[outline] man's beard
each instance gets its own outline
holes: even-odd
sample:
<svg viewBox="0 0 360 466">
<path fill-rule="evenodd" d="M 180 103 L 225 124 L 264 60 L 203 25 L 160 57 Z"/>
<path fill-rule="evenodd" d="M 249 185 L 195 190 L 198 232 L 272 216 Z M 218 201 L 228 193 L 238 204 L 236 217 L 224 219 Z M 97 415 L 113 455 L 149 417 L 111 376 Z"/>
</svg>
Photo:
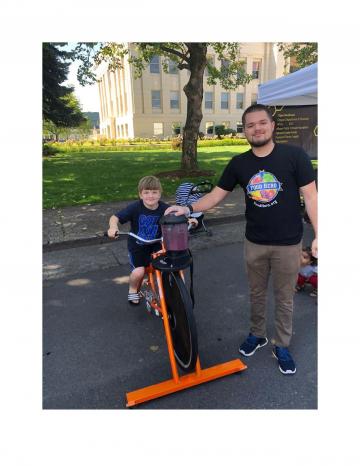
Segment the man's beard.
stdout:
<svg viewBox="0 0 360 466">
<path fill-rule="evenodd" d="M 271 137 L 265 140 L 260 141 L 256 142 L 252 141 L 249 141 L 250 146 L 253 147 L 261 147 L 267 145 L 271 140 L 272 142 L 272 135 Z"/>
</svg>

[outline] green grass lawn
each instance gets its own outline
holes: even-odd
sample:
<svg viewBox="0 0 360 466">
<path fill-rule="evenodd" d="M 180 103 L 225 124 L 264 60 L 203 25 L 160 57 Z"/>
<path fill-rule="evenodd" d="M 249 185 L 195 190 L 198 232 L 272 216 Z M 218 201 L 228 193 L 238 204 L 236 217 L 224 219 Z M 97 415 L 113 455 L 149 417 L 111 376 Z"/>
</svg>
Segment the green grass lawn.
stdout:
<svg viewBox="0 0 360 466">
<path fill-rule="evenodd" d="M 63 153 L 43 160 L 43 207 L 48 208 L 97 203 L 121 200 L 131 200 L 137 198 L 137 185 L 140 178 L 144 176 L 179 169 L 181 153 L 177 151 L 161 150 L 153 150 L 134 152 Z M 173 196 L 177 187 L 182 181 L 191 181 L 195 182 L 205 178 L 216 183 L 226 164 L 232 156 L 248 150 L 249 146 L 198 147 L 198 158 L 200 170 L 213 170 L 217 173 L 212 177 L 177 179 L 162 178 L 163 196 Z"/>
</svg>

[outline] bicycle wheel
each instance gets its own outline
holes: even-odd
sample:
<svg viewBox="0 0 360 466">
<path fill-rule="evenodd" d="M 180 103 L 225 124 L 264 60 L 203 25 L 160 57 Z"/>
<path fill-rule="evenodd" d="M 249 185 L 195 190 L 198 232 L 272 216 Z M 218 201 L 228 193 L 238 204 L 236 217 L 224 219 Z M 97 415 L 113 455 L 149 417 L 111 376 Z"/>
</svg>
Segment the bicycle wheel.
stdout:
<svg viewBox="0 0 360 466">
<path fill-rule="evenodd" d="M 198 351 L 197 334 L 192 302 L 188 291 L 179 273 L 180 272 L 163 272 L 162 277 L 164 292 L 173 344 L 175 357 L 180 368 L 186 372 L 190 372 L 194 370 L 198 355 Z"/>
</svg>

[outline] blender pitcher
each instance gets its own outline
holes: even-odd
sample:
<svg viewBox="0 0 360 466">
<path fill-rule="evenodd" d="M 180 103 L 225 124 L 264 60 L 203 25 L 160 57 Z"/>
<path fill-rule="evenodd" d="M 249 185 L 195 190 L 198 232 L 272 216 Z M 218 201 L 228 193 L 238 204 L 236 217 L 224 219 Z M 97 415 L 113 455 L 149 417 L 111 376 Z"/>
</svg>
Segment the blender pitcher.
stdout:
<svg viewBox="0 0 360 466">
<path fill-rule="evenodd" d="M 162 217 L 159 222 L 161 226 L 163 241 L 168 254 L 171 256 L 182 254 L 188 250 L 188 227 L 187 218 L 183 215 L 179 216 L 171 215 L 171 214 Z"/>
</svg>

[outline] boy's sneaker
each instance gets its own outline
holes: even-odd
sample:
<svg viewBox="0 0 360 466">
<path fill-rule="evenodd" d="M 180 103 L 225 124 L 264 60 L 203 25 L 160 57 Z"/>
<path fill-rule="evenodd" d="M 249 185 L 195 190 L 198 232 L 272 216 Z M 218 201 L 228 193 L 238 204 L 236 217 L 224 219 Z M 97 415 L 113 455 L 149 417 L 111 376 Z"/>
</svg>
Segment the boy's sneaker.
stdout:
<svg viewBox="0 0 360 466">
<path fill-rule="evenodd" d="M 309 295 L 312 297 L 316 297 L 318 296 L 317 289 L 313 289 Z"/>
<path fill-rule="evenodd" d="M 257 349 L 262 347 L 266 345 L 268 343 L 268 339 L 267 338 L 257 337 L 249 333 L 249 335 L 242 345 L 240 346 L 239 351 L 239 352 L 245 356 L 250 356 L 254 354 Z"/>
<path fill-rule="evenodd" d="M 295 374 L 296 370 L 295 362 L 294 361 L 290 353 L 286 347 L 281 347 L 275 346 L 272 351 L 274 356 L 277 358 L 279 365 L 279 369 L 282 373 L 286 375 L 291 374 Z"/>
</svg>

